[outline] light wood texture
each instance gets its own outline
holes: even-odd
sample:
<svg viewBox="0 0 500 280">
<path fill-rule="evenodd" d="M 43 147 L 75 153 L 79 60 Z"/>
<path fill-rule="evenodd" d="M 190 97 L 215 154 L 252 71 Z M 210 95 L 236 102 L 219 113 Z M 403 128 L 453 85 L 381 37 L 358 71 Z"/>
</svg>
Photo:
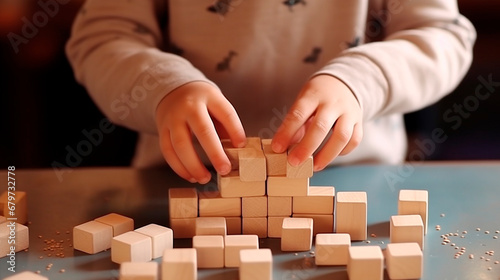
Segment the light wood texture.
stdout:
<svg viewBox="0 0 500 280">
<path fill-rule="evenodd" d="M 334 214 L 334 208 L 335 188 L 332 186 L 310 186 L 308 196 L 293 196 L 293 213 L 310 214 Z"/>
<path fill-rule="evenodd" d="M 125 262 L 120 265 L 119 280 L 158 280 L 158 262 Z"/>
<path fill-rule="evenodd" d="M 347 267 L 347 272 L 350 280 L 383 280 L 384 263 L 384 259 L 382 251 L 379 246 L 350 246 L 349 249 L 349 257 Z"/>
<path fill-rule="evenodd" d="M 390 243 L 403 243 L 414 242 L 418 243 L 422 251 L 424 248 L 424 229 L 422 220 L 420 215 L 397 215 L 391 216 L 390 223 Z"/>
<path fill-rule="evenodd" d="M 385 254 L 386 268 L 390 279 L 418 279 L 422 277 L 423 271 L 423 254 L 418 243 L 392 243 L 387 245 Z"/>
<path fill-rule="evenodd" d="M 261 181 L 265 181 L 267 177 L 266 164 L 266 159 L 262 150 L 246 148 L 239 151 L 239 173 L 241 181 L 248 182 Z"/>
<path fill-rule="evenodd" d="M 310 218 L 284 218 L 282 227 L 281 248 L 282 251 L 307 251 L 311 249 L 313 236 L 313 220 Z"/>
<path fill-rule="evenodd" d="M 268 176 L 267 183 L 267 192 L 268 196 L 307 196 L 309 192 L 308 193 L 309 187 L 309 178 L 288 178 L 285 176 Z"/>
<path fill-rule="evenodd" d="M 174 239 L 191 238 L 196 235 L 196 219 L 198 218 L 182 218 L 178 219 L 170 219 L 170 227 L 173 231 L 173 233 Z"/>
<path fill-rule="evenodd" d="M 400 190 L 399 194 L 398 205 L 398 215 L 407 215 L 416 214 L 421 216 L 424 226 L 424 234 L 428 233 L 427 232 L 428 218 L 428 190 Z"/>
<path fill-rule="evenodd" d="M 241 198 L 235 197 L 224 198 L 221 196 L 219 191 L 203 191 L 199 193 L 199 217 L 239 217 L 242 213 L 241 209 L 242 205 Z"/>
<path fill-rule="evenodd" d="M 164 252 L 161 264 L 161 274 L 162 280 L 197 280 L 197 253 L 196 249 L 192 248 L 175 248 L 173 249 L 166 249 Z"/>
<path fill-rule="evenodd" d="M 0 224 L 6 222 L 7 220 L 4 216 L 0 216 Z"/>
<path fill-rule="evenodd" d="M 225 244 L 224 246 L 225 250 L 224 256 L 225 260 L 225 267 L 239 267 L 240 263 L 240 250 L 245 249 L 259 249 L 259 239 L 257 235 L 227 235 L 224 240 Z"/>
<path fill-rule="evenodd" d="M 239 151 L 243 148 L 238 148 L 233 146 L 230 139 L 221 139 L 221 143 L 224 151 L 228 158 L 231 164 L 231 170 L 239 170 L 239 155 L 238 157 Z"/>
<path fill-rule="evenodd" d="M 266 238 L 267 236 L 267 218 L 265 217 L 245 217 L 243 218 L 242 219 L 242 233 L 245 234 L 254 234 L 258 236 L 260 238 Z"/>
<path fill-rule="evenodd" d="M 226 225 L 227 235 L 232 235 L 241 234 L 242 232 L 242 218 L 240 217 L 225 217 L 226 221 Z"/>
<path fill-rule="evenodd" d="M 315 238 L 315 261 L 316 265 L 347 265 L 349 257 L 349 249 L 351 245 L 351 240 L 349 234 L 325 233 L 327 234 L 317 234 Z"/>
<path fill-rule="evenodd" d="M 27 200 L 27 196 L 26 192 L 22 191 L 18 191 L 10 192 L 10 196 L 8 191 L 4 191 L 0 197 L 0 215 L 1 215 L 7 218 L 16 218 L 15 222 L 22 224 L 26 224 L 28 221 Z M 9 196 L 16 198 L 9 202 L 14 203 L 15 211 L 10 211 L 8 202 Z"/>
<path fill-rule="evenodd" d="M 112 238 L 111 245 L 111 260 L 116 263 L 120 264 L 124 262 L 147 262 L 152 260 L 152 241 L 150 237 L 140 233 L 134 231 L 130 231 L 114 237 Z"/>
<path fill-rule="evenodd" d="M 315 235 L 319 233 L 333 233 L 334 231 L 333 225 L 334 223 L 334 217 L 332 214 L 328 215 L 320 214 L 302 214 L 296 213 L 291 216 L 297 218 L 312 218 L 313 220 L 313 235 Z"/>
<path fill-rule="evenodd" d="M 169 217 L 173 219 L 186 218 L 193 218 L 198 216 L 198 194 L 196 188 L 171 188 L 168 190 L 169 194 Z"/>
<path fill-rule="evenodd" d="M 359 241 L 360 240 L 367 240 L 367 196 L 366 192 L 338 192 L 336 195 L 336 203 L 335 207 L 336 211 L 335 216 L 335 232 L 340 233 L 346 233 L 350 234 L 351 240 Z"/>
<path fill-rule="evenodd" d="M 152 241 L 152 258 L 155 259 L 161 257 L 163 254 L 164 250 L 173 248 L 173 233 L 172 229 L 162 226 L 155 224 L 151 224 L 144 226 L 137 229 L 135 231 L 150 237 Z"/>
<path fill-rule="evenodd" d="M 218 235 L 225 236 L 227 233 L 226 219 L 223 217 L 199 217 L 197 218 L 196 219 L 196 227 L 195 234 L 196 236 L 207 235 Z"/>
<path fill-rule="evenodd" d="M 240 251 L 240 259 L 239 276 L 239 280 L 269 280 L 273 279 L 272 276 L 272 272 L 273 260 L 271 250 L 267 248 L 263 248 L 261 249 L 245 249 Z"/>
<path fill-rule="evenodd" d="M 291 178 L 311 178 L 313 175 L 313 157 L 309 156 L 307 159 L 297 166 L 293 166 L 287 161 L 286 173 L 286 177 Z"/>
<path fill-rule="evenodd" d="M 0 224 L 0 258 L 5 257 L 10 258 L 9 254 L 10 255 L 14 255 L 15 253 L 29 248 L 29 228 L 26 226 L 12 221 L 8 221 Z M 8 238 L 12 236 L 11 233 L 13 230 L 15 233 L 15 244 L 9 243 L 9 239 L 11 241 L 13 240 Z"/>
<path fill-rule="evenodd" d="M 241 199 L 242 205 L 242 216 L 243 218 L 250 217 L 265 217 L 269 214 L 267 212 L 268 207 L 267 202 L 268 204 L 268 197 L 266 196 L 261 196 L 259 197 L 244 197 Z"/>
<path fill-rule="evenodd" d="M 266 160 L 267 176 L 282 176 L 286 175 L 287 167 L 287 152 L 280 153 L 276 153 L 272 150 L 271 143 L 271 139 L 262 139 L 262 146 L 264 154 Z"/>
<path fill-rule="evenodd" d="M 217 174 L 218 186 L 220 193 L 222 197 L 238 197 L 257 196 L 261 196 L 265 195 L 266 191 L 266 181 L 247 182 L 243 182 L 240 178 L 238 171 L 232 171 L 227 175 L 222 176 L 219 174 Z"/>
<path fill-rule="evenodd" d="M 113 237 L 113 230 L 111 226 L 95 221 L 90 221 L 83 224 L 73 227 L 73 245 L 74 249 L 90 254 L 94 254 L 111 248 L 111 241 Z"/>
<path fill-rule="evenodd" d="M 197 264 L 198 268 L 220 268 L 224 267 L 224 238 L 219 235 L 207 235 L 203 236 L 194 236 L 192 242 L 192 247 L 196 249 L 197 253 Z"/>
<path fill-rule="evenodd" d="M 113 228 L 113 236 L 117 236 L 126 232 L 134 230 L 134 220 L 131 218 L 115 213 L 111 213 L 95 219 L 95 221 L 97 221 L 110 226 Z"/>
<path fill-rule="evenodd" d="M 7 277 L 3 278 L 3 280 L 49 280 L 49 278 L 43 276 L 30 271 L 26 271 L 18 273 L 17 273 L 14 275 Z"/>
<path fill-rule="evenodd" d="M 282 217 L 288 216 L 289 218 L 292 214 L 292 197 L 290 196 L 268 196 L 268 216 L 271 217 L 271 216 Z"/>
<path fill-rule="evenodd" d="M 286 217 L 268 217 L 268 237 L 271 238 L 281 238 L 282 234 L 282 231 L 283 219 L 288 218 L 290 217 L 288 216 Z"/>
</svg>

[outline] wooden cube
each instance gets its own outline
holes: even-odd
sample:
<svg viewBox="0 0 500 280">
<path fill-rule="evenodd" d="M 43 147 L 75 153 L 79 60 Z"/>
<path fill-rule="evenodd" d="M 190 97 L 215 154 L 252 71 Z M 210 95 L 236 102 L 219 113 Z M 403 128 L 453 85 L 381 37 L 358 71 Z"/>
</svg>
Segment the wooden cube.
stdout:
<svg viewBox="0 0 500 280">
<path fill-rule="evenodd" d="M 386 266 L 388 274 L 391 279 L 418 279 L 422 277 L 423 271 L 423 254 L 418 243 L 391 243 L 387 244 L 386 253 Z"/>
<path fill-rule="evenodd" d="M 308 196 L 293 196 L 293 213 L 308 214 L 334 214 L 334 208 L 335 188 L 332 186 L 310 186 Z"/>
<path fill-rule="evenodd" d="M 241 234 L 242 232 L 242 218 L 240 217 L 225 217 L 226 221 L 226 225 L 227 235 L 234 235 Z"/>
<path fill-rule="evenodd" d="M 287 166 L 287 152 L 280 153 L 276 153 L 272 150 L 271 143 L 271 139 L 262 139 L 262 146 L 263 150 L 266 160 L 267 176 L 286 176 Z"/>
<path fill-rule="evenodd" d="M 12 221 L 8 221 L 0 224 L 0 258 L 5 256 L 14 255 L 15 252 L 18 252 L 29 248 L 29 228 L 19 223 Z M 11 232 L 15 232 L 15 243 L 9 243 L 9 237 L 12 237 Z"/>
<path fill-rule="evenodd" d="M 195 231 L 197 236 L 206 235 L 218 235 L 225 236 L 227 233 L 226 221 L 224 217 L 199 217 L 197 218 L 196 219 L 196 231 Z"/>
<path fill-rule="evenodd" d="M 97 221 L 110 226 L 113 228 L 113 236 L 116 236 L 124 233 L 130 231 L 134 230 L 134 220 L 128 217 L 115 213 L 111 213 L 95 219 L 95 221 Z"/>
<path fill-rule="evenodd" d="M 309 192 L 308 193 L 309 187 L 309 178 L 289 178 L 285 176 L 268 176 L 267 183 L 267 192 L 268 196 L 307 196 Z"/>
<path fill-rule="evenodd" d="M 259 137 L 247 137 L 246 142 L 245 148 L 251 148 L 255 149 L 262 150 L 261 138 Z"/>
<path fill-rule="evenodd" d="M 4 216 L 7 218 L 16 218 L 16 222 L 20 224 L 25 224 L 28 222 L 27 201 L 27 196 L 26 192 L 22 191 L 16 191 L 12 192 L 4 191 L 0 197 L 0 215 Z M 10 211 L 9 208 L 12 204 L 14 202 L 15 211 Z M 13 197 L 15 199 L 10 201 L 11 205 L 9 205 L 9 197 Z"/>
<path fill-rule="evenodd" d="M 239 173 L 241 181 L 248 182 L 261 181 L 265 181 L 267 177 L 266 164 L 266 159 L 262 150 L 253 149 L 247 148 L 239 151 Z"/>
<path fill-rule="evenodd" d="M 73 227 L 73 245 L 74 249 L 90 254 L 94 254 L 111 248 L 111 241 L 113 237 L 113 227 L 96 221 L 90 221 L 83 224 Z"/>
<path fill-rule="evenodd" d="M 271 250 L 267 248 L 260 249 L 245 249 L 240 251 L 240 259 L 239 276 L 239 280 L 253 280 L 257 279 L 262 280 L 269 280 L 273 279 L 272 275 L 272 271 L 273 261 Z"/>
<path fill-rule="evenodd" d="M 150 237 L 152 241 L 152 258 L 155 259 L 161 257 L 166 249 L 170 249 L 173 248 L 173 233 L 172 229 L 162 226 L 155 224 L 151 224 L 144 226 L 137 229 L 135 231 Z"/>
<path fill-rule="evenodd" d="M 391 216 L 390 223 L 390 243 L 403 243 L 414 242 L 418 243 L 422 251 L 424 248 L 424 229 L 422 220 L 420 215 L 397 215 Z"/>
<path fill-rule="evenodd" d="M 173 231 L 173 236 L 175 239 L 190 238 L 191 238 L 196 235 L 196 219 L 198 218 L 181 218 L 179 219 L 170 219 L 170 227 Z"/>
<path fill-rule="evenodd" d="M 169 194 L 169 216 L 171 219 L 188 218 L 193 218 L 198 216 L 198 194 L 196 188 L 171 188 L 168 190 Z"/>
<path fill-rule="evenodd" d="M 289 218 L 289 216 L 285 217 L 268 217 L 268 237 L 271 238 L 281 238 L 282 234 L 282 231 L 283 221 L 285 218 Z"/>
<path fill-rule="evenodd" d="M 152 241 L 151 237 L 145 235 L 135 231 L 130 231 L 114 237 L 113 238 L 111 244 L 111 261 L 120 264 L 124 262 L 147 262 L 152 260 Z"/>
<path fill-rule="evenodd" d="M 382 251 L 379 246 L 350 246 L 349 249 L 349 257 L 347 265 L 347 271 L 349 280 L 383 280 L 384 263 L 384 259 Z"/>
<path fill-rule="evenodd" d="M 327 234 L 317 234 L 315 240 L 315 261 L 316 265 L 347 265 L 349 257 L 349 249 L 351 245 L 351 240 L 349 234 L 325 233 Z"/>
<path fill-rule="evenodd" d="M 120 265 L 119 280 L 138 280 L 136 279 L 145 280 L 158 280 L 158 262 L 125 262 Z"/>
<path fill-rule="evenodd" d="M 218 186 L 220 193 L 222 197 L 240 197 L 257 196 L 261 196 L 265 195 L 266 191 L 266 181 L 243 182 L 240 178 L 238 171 L 232 171 L 228 174 L 223 176 L 217 173 Z"/>
<path fill-rule="evenodd" d="M 241 198 L 237 197 L 228 197 L 224 198 L 221 196 L 219 191 L 204 191 L 199 193 L 199 217 L 240 217 L 242 212 L 241 209 Z"/>
<path fill-rule="evenodd" d="M 251 149 L 261 149 L 261 144 L 256 142 L 260 141 L 259 138 L 255 137 L 248 137 L 246 143 L 244 147 L 234 147 L 230 139 L 221 139 L 221 143 L 224 150 L 231 164 L 231 169 L 234 170 L 239 170 L 239 153 L 241 150 L 250 148 Z"/>
<path fill-rule="evenodd" d="M 266 196 L 261 196 L 259 197 L 244 197 L 241 199 L 242 203 L 242 216 L 243 218 L 248 217 L 266 217 L 267 215 L 267 211 L 268 207 L 267 203 L 268 201 L 268 197 Z"/>
<path fill-rule="evenodd" d="M 282 251 L 306 251 L 310 250 L 312 246 L 313 230 L 313 220 L 310 218 L 284 218 L 282 227 L 281 248 Z"/>
<path fill-rule="evenodd" d="M 9 276 L 5 278 L 2 279 L 4 280 L 49 280 L 49 278 L 43 276 L 30 271 L 25 271 L 23 272 L 17 273 L 11 276 Z"/>
<path fill-rule="evenodd" d="M 297 166 L 293 166 L 287 161 L 286 173 L 286 177 L 289 178 L 309 178 L 313 176 L 313 157 L 309 156 L 307 159 Z"/>
<path fill-rule="evenodd" d="M 367 240 L 367 196 L 366 192 L 338 192 L 336 196 L 336 202 L 335 209 L 336 207 L 335 222 L 336 220 L 335 231 L 338 233 L 348 233 L 352 240 Z"/>
<path fill-rule="evenodd" d="M 225 244 L 224 246 L 225 250 L 224 256 L 225 258 L 225 267 L 239 267 L 240 261 L 240 250 L 245 249 L 259 249 L 259 239 L 257 235 L 227 235 L 224 240 Z"/>
<path fill-rule="evenodd" d="M 246 217 L 242 218 L 242 233 L 245 234 L 254 234 L 258 236 L 260 238 L 266 238 L 267 236 L 267 217 Z"/>
<path fill-rule="evenodd" d="M 176 280 L 180 279 L 185 280 L 197 280 L 197 254 L 196 249 L 192 248 L 176 248 L 172 249 L 165 249 L 162 260 L 161 267 L 162 280 Z"/>
<path fill-rule="evenodd" d="M 292 214 L 292 197 L 288 196 L 268 196 L 268 215 L 269 217 L 273 216 L 278 217 L 290 217 Z"/>
<path fill-rule="evenodd" d="M 398 215 L 409 215 L 416 214 L 421 216 L 424 226 L 424 234 L 428 233 L 427 232 L 428 218 L 428 190 L 400 190 L 399 194 L 398 207 Z"/>
<path fill-rule="evenodd" d="M 313 234 L 314 236 L 319 233 L 333 233 L 334 231 L 333 225 L 334 223 L 334 217 L 332 214 L 328 215 L 322 214 L 302 214 L 296 213 L 291 216 L 297 218 L 312 218 L 313 220 Z"/>
<path fill-rule="evenodd" d="M 204 236 L 194 236 L 192 242 L 192 247 L 196 249 L 197 255 L 197 262 L 198 268 L 220 268 L 224 267 L 224 244 L 223 237 L 219 235 L 206 235 Z"/>
</svg>

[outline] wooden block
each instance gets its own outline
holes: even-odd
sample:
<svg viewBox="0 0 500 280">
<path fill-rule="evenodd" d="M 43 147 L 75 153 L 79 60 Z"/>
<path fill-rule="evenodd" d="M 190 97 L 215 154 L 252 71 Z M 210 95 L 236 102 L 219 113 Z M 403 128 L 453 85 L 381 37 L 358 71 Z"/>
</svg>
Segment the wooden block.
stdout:
<svg viewBox="0 0 500 280">
<path fill-rule="evenodd" d="M 316 265 L 347 265 L 349 257 L 349 249 L 351 245 L 351 240 L 349 234 L 325 233 L 327 234 L 317 234 L 315 240 L 315 261 Z"/>
<path fill-rule="evenodd" d="M 45 277 L 30 271 L 24 271 L 8 277 L 2 279 L 5 280 L 49 280 L 49 278 Z"/>
<path fill-rule="evenodd" d="M 309 187 L 309 178 L 288 178 L 285 176 L 268 176 L 267 183 L 267 192 L 268 196 L 307 196 L 309 192 L 308 193 Z"/>
<path fill-rule="evenodd" d="M 350 234 L 351 240 L 367 240 L 367 196 L 366 192 L 338 192 L 336 196 L 336 203 L 335 207 L 336 211 L 335 218 L 336 223 L 335 230 L 338 233 L 346 233 Z"/>
<path fill-rule="evenodd" d="M 287 161 L 286 173 L 286 177 L 291 178 L 309 178 L 313 176 L 313 157 L 309 156 L 306 160 L 297 166 L 293 166 Z"/>
<path fill-rule="evenodd" d="M 261 181 L 265 181 L 267 177 L 266 164 L 266 159 L 262 150 L 246 148 L 239 151 L 239 173 L 241 181 L 248 182 Z"/>
<path fill-rule="evenodd" d="M 166 249 L 164 252 L 161 265 L 161 270 L 162 280 L 176 280 L 180 279 L 185 280 L 197 280 L 197 254 L 196 249 L 192 248 L 175 248 L 173 249 Z"/>
<path fill-rule="evenodd" d="M 328 215 L 322 214 L 305 214 L 295 213 L 291 216 L 297 218 L 312 218 L 313 220 L 313 236 L 314 236 L 319 233 L 333 233 L 334 231 L 333 225 L 334 223 L 334 217 L 332 214 Z"/>
<path fill-rule="evenodd" d="M 225 153 L 230 161 L 232 170 L 239 170 L 239 152 L 243 149 L 249 148 L 254 149 L 261 149 L 261 145 L 257 142 L 259 138 L 253 137 L 248 137 L 247 141 L 245 146 L 240 148 L 236 147 L 233 146 L 230 139 L 221 139 L 221 143 Z"/>
<path fill-rule="evenodd" d="M 26 192 L 22 191 L 16 191 L 12 192 L 4 191 L 0 197 L 0 215 L 1 215 L 7 218 L 17 218 L 15 221 L 20 224 L 25 224 L 28 222 L 27 201 L 27 197 Z M 14 211 L 10 211 L 9 207 L 13 207 L 12 206 L 16 207 Z M 9 197 L 13 197 L 15 199 L 10 200 L 11 204 L 9 205 Z"/>
<path fill-rule="evenodd" d="M 265 217 L 267 216 L 267 212 L 268 206 L 267 207 L 268 197 L 266 196 L 262 196 L 258 197 L 244 197 L 240 200 L 242 200 L 242 216 L 243 218 L 248 217 Z"/>
<path fill-rule="evenodd" d="M 293 213 L 310 214 L 334 214 L 334 208 L 335 188 L 332 186 L 310 186 L 308 196 L 293 196 Z"/>
<path fill-rule="evenodd" d="M 168 190 L 169 194 L 169 217 L 174 219 L 185 218 L 193 218 L 198 216 L 198 194 L 196 188 L 171 188 Z"/>
<path fill-rule="evenodd" d="M 158 280 L 158 262 L 125 262 L 120 265 L 119 280 Z"/>
<path fill-rule="evenodd" d="M 272 275 L 272 271 L 273 261 L 271 250 L 267 248 L 260 249 L 245 249 L 240 251 L 240 259 L 239 276 L 239 280 L 253 280 L 257 279 L 262 280 L 269 280 L 273 279 Z"/>
<path fill-rule="evenodd" d="M 422 220 L 420 215 L 397 215 L 391 216 L 390 223 L 390 243 L 403 243 L 414 242 L 418 243 L 422 251 L 424 248 L 424 229 Z"/>
<path fill-rule="evenodd" d="M 200 217 L 196 218 L 196 227 L 195 234 L 196 236 L 209 235 L 219 235 L 224 236 L 227 234 L 227 230 L 226 221 L 224 217 Z"/>
<path fill-rule="evenodd" d="M 224 253 L 225 263 L 225 267 L 239 267 L 240 263 L 240 250 L 245 249 L 259 249 L 259 239 L 257 235 L 228 235 L 225 237 L 224 244 L 225 251 Z"/>
<path fill-rule="evenodd" d="M 111 213 L 95 219 L 95 221 L 97 221 L 110 226 L 113 228 L 113 236 L 117 236 L 122 234 L 126 232 L 134 230 L 134 220 L 128 217 L 119 214 L 113 213 Z"/>
<path fill-rule="evenodd" d="M 173 231 L 173 235 L 174 239 L 191 238 L 196 235 L 196 218 L 181 218 L 179 219 L 170 219 L 170 227 Z"/>
<path fill-rule="evenodd" d="M 237 217 L 241 216 L 241 198 L 237 197 L 226 197 L 224 198 L 221 196 L 219 191 L 204 191 L 199 193 L 199 217 Z"/>
<path fill-rule="evenodd" d="M 386 268 L 390 279 L 421 279 L 423 272 L 423 254 L 418 243 L 392 243 L 391 244 L 387 244 L 385 257 L 386 263 Z"/>
<path fill-rule="evenodd" d="M 130 231 L 114 237 L 113 238 L 111 244 L 111 260 L 116 263 L 120 264 L 124 262 L 147 262 L 152 260 L 152 241 L 150 237 L 135 231 Z"/>
<path fill-rule="evenodd" d="M 11 255 L 15 255 L 15 253 L 29 248 L 29 231 L 28 227 L 16 222 L 12 221 L 8 221 L 0 224 L 0 258 L 5 257 L 10 258 Z M 8 238 L 15 235 L 15 243 L 11 243 L 13 239 Z"/>
<path fill-rule="evenodd" d="M 280 153 L 276 153 L 272 150 L 271 143 L 271 139 L 262 139 L 262 146 L 265 158 L 266 158 L 267 176 L 285 176 L 287 169 L 287 152 Z"/>
<path fill-rule="evenodd" d="M 220 193 L 222 197 L 240 197 L 257 196 L 261 196 L 265 195 L 266 191 L 266 181 L 246 182 L 240 181 L 239 171 L 231 171 L 228 175 L 222 176 L 219 174 L 217 174 L 218 182 L 218 186 Z"/>
<path fill-rule="evenodd" d="M 111 226 L 95 221 L 90 221 L 83 224 L 73 227 L 73 245 L 74 249 L 90 254 L 94 254 L 111 248 L 111 241 L 113 237 L 113 229 Z"/>
<path fill-rule="evenodd" d="M 292 197 L 288 196 L 282 196 L 284 197 L 276 196 L 268 196 L 268 215 L 269 217 L 273 216 L 280 217 L 290 217 L 292 214 Z"/>
<path fill-rule="evenodd" d="M 312 245 L 313 231 L 313 220 L 310 218 L 285 218 L 283 221 L 281 243 L 281 251 L 306 251 L 310 250 Z"/>
<path fill-rule="evenodd" d="M 242 232 L 242 218 L 240 217 L 225 217 L 226 221 L 226 225 L 227 235 L 234 235 L 241 234 Z"/>
<path fill-rule="evenodd" d="M 282 234 L 282 231 L 283 219 L 288 218 L 290 217 L 288 216 L 286 217 L 268 217 L 268 237 L 271 238 L 281 238 Z"/>
<path fill-rule="evenodd" d="M 255 149 L 262 150 L 261 138 L 259 137 L 247 137 L 246 142 L 245 148 L 251 148 Z"/>
<path fill-rule="evenodd" d="M 399 194 L 398 207 L 398 215 L 409 215 L 416 214 L 421 216 L 424 226 L 424 234 L 428 233 L 427 232 L 428 218 L 428 190 L 400 190 Z"/>
<path fill-rule="evenodd" d="M 350 246 L 349 249 L 349 257 L 347 265 L 347 271 L 349 280 L 383 280 L 384 260 L 382 251 L 379 246 Z"/>
<path fill-rule="evenodd" d="M 223 237 L 219 235 L 206 235 L 204 236 L 194 236 L 192 242 L 192 247 L 196 249 L 197 255 L 197 262 L 198 268 L 220 268 L 224 267 L 224 244 Z"/>
<path fill-rule="evenodd" d="M 245 234 L 254 234 L 258 236 L 260 238 L 266 238 L 267 236 L 267 218 L 265 217 L 245 217 L 243 218 L 242 219 L 242 233 Z"/>
<path fill-rule="evenodd" d="M 0 224 L 6 222 L 7 220 L 4 216 L 0 216 Z"/>
<path fill-rule="evenodd" d="M 173 248 L 173 233 L 172 229 L 162 226 L 155 224 L 151 224 L 144 226 L 137 229 L 135 231 L 150 237 L 152 241 L 152 259 L 160 258 L 163 254 L 164 250 Z"/>
</svg>

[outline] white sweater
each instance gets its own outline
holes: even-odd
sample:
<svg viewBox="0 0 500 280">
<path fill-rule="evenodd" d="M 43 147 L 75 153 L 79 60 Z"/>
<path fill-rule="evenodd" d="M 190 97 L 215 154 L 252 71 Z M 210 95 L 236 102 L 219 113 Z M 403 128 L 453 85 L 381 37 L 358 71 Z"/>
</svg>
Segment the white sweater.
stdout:
<svg viewBox="0 0 500 280">
<path fill-rule="evenodd" d="M 77 80 L 85 87 L 101 111 L 114 123 L 139 132 L 139 140 L 133 164 L 138 167 L 147 167 L 165 163 L 160 151 L 154 117 L 156 108 L 161 99 L 175 88 L 192 81 L 207 81 L 218 86 L 235 108 L 241 119 L 247 135 L 271 138 L 304 83 L 313 75 L 322 73 L 335 76 L 349 86 L 361 104 L 364 116 L 364 137 L 358 148 L 348 155 L 335 159 L 331 164 L 344 164 L 365 162 L 398 163 L 403 162 L 406 152 L 406 139 L 403 114 L 420 109 L 436 102 L 455 88 L 469 69 L 476 35 L 475 30 L 471 23 L 459 13 L 456 1 L 447 0 L 198 0 L 88 0 L 75 20 L 66 51 Z"/>
</svg>

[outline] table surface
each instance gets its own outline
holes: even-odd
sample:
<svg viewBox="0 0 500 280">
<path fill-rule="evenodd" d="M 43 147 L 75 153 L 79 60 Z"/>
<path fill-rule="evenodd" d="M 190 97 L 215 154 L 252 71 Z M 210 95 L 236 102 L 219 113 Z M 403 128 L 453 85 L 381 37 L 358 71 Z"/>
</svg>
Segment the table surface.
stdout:
<svg viewBox="0 0 500 280">
<path fill-rule="evenodd" d="M 366 191 L 368 196 L 368 234 L 376 234 L 367 241 L 353 242 L 353 246 L 379 245 L 383 250 L 389 241 L 389 216 L 396 215 L 399 189 L 423 189 L 429 191 L 429 229 L 425 239 L 423 279 L 500 279 L 500 264 L 494 264 L 500 257 L 500 239 L 494 239 L 500 229 L 500 162 L 492 162 L 440 163 L 409 163 L 399 166 L 369 165 L 333 167 L 317 173 L 311 178 L 311 186 L 334 185 L 337 191 Z M 110 261 L 110 251 L 89 255 L 75 250 L 70 246 L 72 238 L 72 227 L 114 211 L 134 219 L 136 228 L 152 223 L 168 226 L 168 188 L 193 186 L 178 178 L 169 169 L 149 170 L 139 170 L 128 168 L 109 168 L 81 168 L 67 169 L 60 181 L 52 169 L 28 169 L 15 171 L 17 191 L 27 191 L 30 238 L 30 249 L 16 254 L 16 272 L 27 270 L 37 271 L 53 280 L 58 279 L 118 279 L 119 265 Z M 316 267 L 314 263 L 314 246 L 310 252 L 280 252 L 280 239 L 260 239 L 260 248 L 271 248 L 273 255 L 273 269 L 274 279 L 340 279 L 348 279 L 345 266 Z M 238 269 L 199 269 L 199 279 L 238 279 Z M 466 247 L 465 255 L 457 259 L 453 258 L 458 249 L 448 245 L 442 245 L 441 234 L 458 233 L 459 237 L 449 237 L 456 247 Z M 63 253 L 65 257 L 48 256 L 46 240 L 53 240 L 64 245 L 57 252 Z M 11 275 L 7 268 L 6 257 L 0 260 L 0 278 Z M 174 247 L 190 247 L 190 239 L 175 240 Z M 217 184 L 213 181 L 206 185 L 197 185 L 198 190 L 216 189 Z M 7 170 L 0 175 L 1 186 L 7 187 Z M 496 255 L 490 256 L 484 253 L 493 250 Z M 436 230 L 436 225 L 440 225 L 441 231 Z M 51 269 L 45 270 L 50 263 Z"/>
</svg>

